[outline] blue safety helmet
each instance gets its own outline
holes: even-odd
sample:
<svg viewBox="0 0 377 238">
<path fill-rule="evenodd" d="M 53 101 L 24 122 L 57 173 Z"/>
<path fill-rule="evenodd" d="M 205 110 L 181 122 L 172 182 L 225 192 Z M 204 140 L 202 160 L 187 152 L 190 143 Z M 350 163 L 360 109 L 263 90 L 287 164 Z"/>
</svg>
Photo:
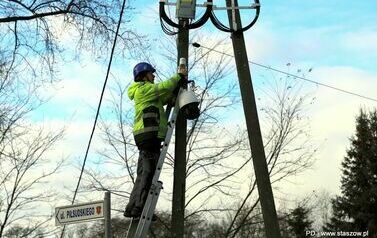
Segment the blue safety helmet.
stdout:
<svg viewBox="0 0 377 238">
<path fill-rule="evenodd" d="M 142 73 L 146 72 L 150 72 L 154 73 L 156 70 L 152 65 L 146 62 L 141 62 L 137 64 L 136 64 L 133 70 L 134 80 L 136 80 L 138 76 Z"/>
</svg>

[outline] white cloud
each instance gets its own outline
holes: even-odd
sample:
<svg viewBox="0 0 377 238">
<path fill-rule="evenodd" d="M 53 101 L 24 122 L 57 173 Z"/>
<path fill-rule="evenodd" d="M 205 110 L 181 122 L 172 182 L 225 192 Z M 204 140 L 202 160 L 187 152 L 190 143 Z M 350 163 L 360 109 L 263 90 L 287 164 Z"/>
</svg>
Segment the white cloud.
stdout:
<svg viewBox="0 0 377 238">
<path fill-rule="evenodd" d="M 337 29 L 333 27 L 309 28 L 298 27 L 293 29 L 289 28 L 277 29 L 267 23 L 263 23 L 245 33 L 245 39 L 250 59 L 265 63 L 269 62 L 274 63 L 293 63 L 305 61 L 317 62 L 329 56 L 325 55 L 333 56 L 337 48 L 334 44 L 338 37 L 336 33 Z"/>
<path fill-rule="evenodd" d="M 348 49 L 352 52 L 361 52 L 366 54 L 370 56 L 371 55 L 376 55 L 377 51 L 377 36 L 376 29 L 362 29 L 356 31 L 348 32 L 348 33 L 344 35 L 344 37 L 341 42 L 342 46 Z"/>
<path fill-rule="evenodd" d="M 377 107 L 377 103 L 351 95 L 346 94 L 320 86 L 316 89 L 314 104 L 309 113 L 311 120 L 311 133 L 313 136 L 313 140 L 317 141 L 320 146 L 317 156 L 317 160 L 312 170 L 293 179 L 296 184 L 292 185 L 287 184 L 287 190 L 293 193 L 304 192 L 309 193 L 314 190 L 319 191 L 322 187 L 332 192 L 340 192 L 341 168 L 341 163 L 349 146 L 349 138 L 355 133 L 355 120 L 361 107 L 368 110 Z M 371 73 L 357 69 L 348 67 L 324 67 L 316 69 L 313 73 L 312 78 L 326 84 L 328 84 L 364 95 L 372 97 L 377 94 L 377 88 L 371 87 L 377 79 L 377 74 Z"/>
<path fill-rule="evenodd" d="M 245 41 L 248 53 L 248 57 L 253 60 L 260 61 L 264 61 L 267 59 L 271 59 L 272 55 L 276 55 L 276 53 L 280 51 L 281 42 L 279 42 L 276 34 L 267 27 L 257 27 L 251 30 L 245 34 Z"/>
</svg>

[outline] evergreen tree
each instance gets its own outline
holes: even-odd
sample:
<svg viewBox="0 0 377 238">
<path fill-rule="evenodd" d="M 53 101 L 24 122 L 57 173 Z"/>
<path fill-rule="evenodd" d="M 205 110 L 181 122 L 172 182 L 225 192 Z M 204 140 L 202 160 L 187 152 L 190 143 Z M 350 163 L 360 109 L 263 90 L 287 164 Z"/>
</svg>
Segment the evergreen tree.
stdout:
<svg viewBox="0 0 377 238">
<path fill-rule="evenodd" d="M 303 238 L 307 237 L 306 235 L 306 231 L 310 231 L 312 228 L 312 224 L 314 222 L 309 219 L 310 212 L 310 209 L 305 206 L 306 205 L 299 204 L 298 206 L 289 212 L 283 222 L 284 223 L 285 223 L 281 228 L 282 232 L 282 236 L 288 238 Z"/>
<path fill-rule="evenodd" d="M 366 114 L 362 109 L 356 121 L 356 134 L 350 139 L 351 145 L 347 151 L 347 155 L 342 163 L 341 195 L 332 200 L 333 215 L 329 223 L 325 225 L 325 230 L 340 231 L 369 231 L 369 237 L 373 238 L 377 237 L 377 110 Z"/>
</svg>

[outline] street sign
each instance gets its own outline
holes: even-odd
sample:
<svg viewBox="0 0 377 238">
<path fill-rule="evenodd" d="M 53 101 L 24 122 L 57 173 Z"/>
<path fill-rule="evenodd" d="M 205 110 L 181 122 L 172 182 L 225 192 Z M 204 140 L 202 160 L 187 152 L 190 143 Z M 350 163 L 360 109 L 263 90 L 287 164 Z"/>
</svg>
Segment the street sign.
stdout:
<svg viewBox="0 0 377 238">
<path fill-rule="evenodd" d="M 76 204 L 67 206 L 57 207 L 55 209 L 55 223 L 58 227 L 58 225 L 64 225 L 74 223 L 82 222 L 90 220 L 99 219 L 104 218 L 104 201 L 97 201 L 93 202 L 80 204 Z"/>
</svg>

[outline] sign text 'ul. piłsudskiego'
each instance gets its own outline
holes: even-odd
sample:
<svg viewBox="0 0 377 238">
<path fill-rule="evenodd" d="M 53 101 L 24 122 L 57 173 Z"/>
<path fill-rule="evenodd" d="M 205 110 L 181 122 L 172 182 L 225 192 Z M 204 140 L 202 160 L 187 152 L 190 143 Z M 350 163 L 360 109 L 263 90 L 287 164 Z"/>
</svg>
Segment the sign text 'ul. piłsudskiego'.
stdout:
<svg viewBox="0 0 377 238">
<path fill-rule="evenodd" d="M 95 219 L 99 219 L 104 218 L 104 201 L 94 201 L 96 202 L 85 203 L 59 207 L 55 207 L 55 225 L 62 225 L 81 222 Z"/>
</svg>

